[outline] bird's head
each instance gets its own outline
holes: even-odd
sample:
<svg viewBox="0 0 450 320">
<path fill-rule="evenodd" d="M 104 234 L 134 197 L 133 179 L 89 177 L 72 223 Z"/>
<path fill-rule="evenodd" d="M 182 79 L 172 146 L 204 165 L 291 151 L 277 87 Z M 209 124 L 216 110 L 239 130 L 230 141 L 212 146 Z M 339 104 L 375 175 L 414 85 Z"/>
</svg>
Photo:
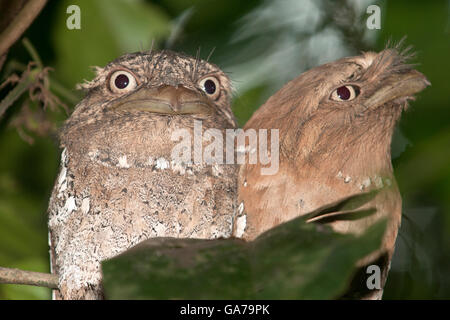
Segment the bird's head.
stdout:
<svg viewBox="0 0 450 320">
<path fill-rule="evenodd" d="M 230 81 L 226 74 L 215 65 L 206 61 L 166 50 L 159 52 L 142 52 L 124 55 L 111 62 L 103 68 L 96 67 L 96 77 L 92 80 L 77 86 L 87 92 L 85 98 L 77 106 L 67 123 L 66 127 L 79 126 L 106 121 L 135 121 L 158 120 L 183 121 L 195 119 L 204 120 L 211 119 L 220 123 L 227 123 L 230 127 L 235 127 L 235 119 L 230 108 L 231 92 Z"/>
<path fill-rule="evenodd" d="M 382 150 L 382 157 L 387 158 L 385 152 L 389 148 L 394 127 L 402 112 L 408 105 L 408 100 L 414 99 L 414 95 L 430 84 L 423 74 L 413 69 L 412 65 L 406 63 L 409 56 L 404 50 L 401 54 L 398 48 L 389 48 L 379 53 L 367 52 L 359 56 L 344 58 L 309 70 L 287 84 L 267 101 L 254 115 L 245 127 L 254 127 L 279 128 L 281 153 L 290 153 L 292 159 L 292 150 L 296 150 L 298 157 L 312 161 L 322 160 L 343 155 L 344 159 L 371 151 Z"/>
<path fill-rule="evenodd" d="M 202 130 L 212 129 L 223 130 L 237 127 L 230 105 L 231 97 L 231 85 L 228 76 L 215 65 L 203 60 L 166 50 L 158 52 L 154 51 L 126 54 L 109 63 L 103 68 L 96 68 L 96 75 L 94 79 L 78 86 L 87 92 L 83 100 L 78 104 L 60 132 L 60 146 L 75 150 L 80 154 L 95 154 L 96 159 L 101 156 L 110 165 L 115 165 L 120 157 L 127 155 L 129 161 L 134 156 L 134 163 L 141 163 L 150 157 L 170 157 L 175 146 L 179 145 L 180 133 L 188 131 L 192 139 L 196 122 L 201 124 Z"/>
</svg>

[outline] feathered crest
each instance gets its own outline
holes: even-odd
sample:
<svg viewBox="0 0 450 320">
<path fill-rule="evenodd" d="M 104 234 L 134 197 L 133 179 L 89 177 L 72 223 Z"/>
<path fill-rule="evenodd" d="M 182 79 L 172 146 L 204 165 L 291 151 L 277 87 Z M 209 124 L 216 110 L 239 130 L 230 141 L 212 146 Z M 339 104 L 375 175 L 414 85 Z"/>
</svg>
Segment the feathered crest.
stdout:
<svg viewBox="0 0 450 320">
<path fill-rule="evenodd" d="M 91 66 L 90 68 L 94 71 L 95 75 L 94 79 L 90 80 L 91 81 L 85 80 L 81 83 L 76 85 L 76 89 L 78 90 L 82 90 L 86 91 L 91 89 L 99 85 L 105 81 L 106 76 L 104 74 L 104 70 L 106 69 L 96 66 Z"/>
<path fill-rule="evenodd" d="M 384 78 L 392 74 L 407 72 L 414 68 L 417 64 L 407 63 L 416 56 L 411 45 L 405 46 L 406 35 L 398 43 L 394 43 L 390 38 L 387 42 L 384 50 L 377 55 L 371 65 L 367 70 L 364 77 L 368 79 L 374 79 L 375 77 Z"/>
</svg>

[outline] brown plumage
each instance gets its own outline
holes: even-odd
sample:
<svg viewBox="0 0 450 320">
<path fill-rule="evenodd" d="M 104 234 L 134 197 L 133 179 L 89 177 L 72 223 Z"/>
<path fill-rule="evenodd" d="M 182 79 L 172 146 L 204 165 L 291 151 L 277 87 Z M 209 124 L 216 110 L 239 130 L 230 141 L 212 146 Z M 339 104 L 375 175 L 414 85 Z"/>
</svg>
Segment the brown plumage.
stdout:
<svg viewBox="0 0 450 320">
<path fill-rule="evenodd" d="M 110 63 L 104 68 L 98 68 L 96 79 L 80 86 L 88 92 L 63 127 L 60 137 L 62 152 L 60 174 L 56 181 L 49 205 L 49 224 L 52 265 L 52 272 L 59 275 L 59 291 L 55 291 L 56 298 L 69 299 L 97 299 L 102 297 L 100 262 L 117 254 L 150 237 L 184 237 L 207 238 L 229 237 L 232 231 L 232 221 L 235 210 L 237 173 L 234 165 L 223 165 L 208 158 L 206 152 L 200 162 L 185 150 L 192 147 L 191 139 L 181 149 L 177 147 L 182 139 L 177 133 L 187 133 L 194 137 L 194 121 L 201 125 L 200 133 L 215 127 L 222 133 L 227 128 L 235 128 L 235 120 L 230 108 L 231 92 L 229 79 L 218 67 L 208 62 L 168 51 L 127 54 Z M 172 157 L 173 149 L 189 156 L 178 162 Z M 199 144 L 208 144 L 204 138 Z"/>
<path fill-rule="evenodd" d="M 260 175 L 261 164 L 246 164 L 241 167 L 238 184 L 240 208 L 237 219 L 247 218 L 243 238 L 251 240 L 263 232 L 279 224 L 350 196 L 374 190 L 379 190 L 372 200 L 360 209 L 368 209 L 366 216 L 329 212 L 325 215 L 316 217 L 310 221 L 326 223 L 338 232 L 360 234 L 370 226 L 386 216 L 389 221 L 381 249 L 362 261 L 360 265 L 381 259 L 384 283 L 401 219 L 401 197 L 394 178 L 391 160 L 390 146 L 395 124 L 415 93 L 424 89 L 429 83 L 424 76 L 406 63 L 407 55 L 394 48 L 377 53 L 367 52 L 360 56 L 345 58 L 311 69 L 288 83 L 259 108 L 245 126 L 245 129 L 279 129 L 279 169 L 275 175 Z M 366 298 L 381 298 L 381 291 L 369 292 Z"/>
</svg>

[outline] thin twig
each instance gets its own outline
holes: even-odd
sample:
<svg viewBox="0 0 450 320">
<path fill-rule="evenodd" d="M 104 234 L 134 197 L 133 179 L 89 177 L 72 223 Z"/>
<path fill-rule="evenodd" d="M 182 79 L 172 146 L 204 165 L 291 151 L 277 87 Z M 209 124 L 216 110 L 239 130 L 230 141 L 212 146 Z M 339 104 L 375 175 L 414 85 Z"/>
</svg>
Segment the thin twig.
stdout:
<svg viewBox="0 0 450 320">
<path fill-rule="evenodd" d="M 9 25 L 0 35 L 0 56 L 6 53 L 11 46 L 19 39 L 24 32 L 31 24 L 40 12 L 45 5 L 48 0 L 29 0 L 26 4 Z"/>
<path fill-rule="evenodd" d="M 22 94 L 28 90 L 35 80 L 37 74 L 37 70 L 33 70 L 24 76 L 19 82 L 7 95 L 4 99 L 0 101 L 0 120 L 6 111 Z"/>
<path fill-rule="evenodd" d="M 34 47 L 31 43 L 28 38 L 24 38 L 22 41 L 23 44 L 26 49 L 30 55 L 32 59 L 36 64 L 37 67 L 41 69 L 45 68 L 44 67 L 41 59 L 39 55 Z"/>
<path fill-rule="evenodd" d="M 18 269 L 6 268 L 0 267 L 0 283 L 7 284 L 15 284 L 30 285 L 49 288 L 54 289 L 58 289 L 58 276 L 54 274 L 26 271 Z"/>
</svg>

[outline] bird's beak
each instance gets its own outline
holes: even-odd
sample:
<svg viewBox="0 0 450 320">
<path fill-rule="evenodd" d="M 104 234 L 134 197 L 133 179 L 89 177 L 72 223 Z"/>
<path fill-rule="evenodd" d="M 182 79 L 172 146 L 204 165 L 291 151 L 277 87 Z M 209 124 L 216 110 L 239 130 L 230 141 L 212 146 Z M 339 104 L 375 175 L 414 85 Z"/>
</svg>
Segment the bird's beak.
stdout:
<svg viewBox="0 0 450 320">
<path fill-rule="evenodd" d="M 210 114 L 215 110 L 208 98 L 197 92 L 182 86 L 174 87 L 175 86 L 164 85 L 164 86 L 153 88 L 144 87 L 139 89 L 135 92 L 125 97 L 112 105 L 111 108 L 117 111 L 144 111 L 154 113 L 173 115 L 176 114 Z"/>
<path fill-rule="evenodd" d="M 399 100 L 401 102 L 406 101 L 406 99 L 414 97 L 413 95 L 421 91 L 431 84 L 423 74 L 415 70 L 411 70 L 406 73 L 396 74 L 391 75 L 372 96 L 368 98 L 364 104 L 366 107 L 374 109 L 391 101 Z"/>
</svg>

